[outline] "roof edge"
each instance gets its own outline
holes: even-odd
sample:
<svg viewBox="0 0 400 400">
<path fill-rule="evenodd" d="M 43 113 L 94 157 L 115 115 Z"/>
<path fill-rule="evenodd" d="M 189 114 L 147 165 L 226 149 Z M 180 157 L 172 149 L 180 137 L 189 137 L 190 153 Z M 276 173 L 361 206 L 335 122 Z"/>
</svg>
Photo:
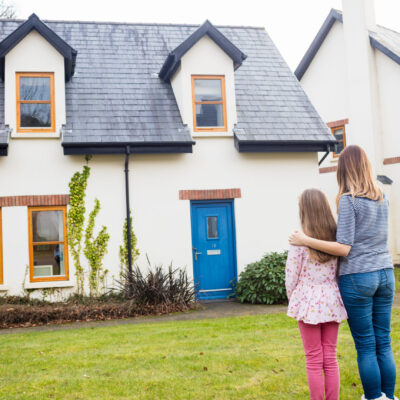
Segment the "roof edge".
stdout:
<svg viewBox="0 0 400 400">
<path fill-rule="evenodd" d="M 294 73 L 298 80 L 300 81 L 311 63 L 322 44 L 336 21 L 343 23 L 343 18 L 342 13 L 335 9 L 331 9 L 331 10 L 317 34 L 301 60 Z"/>
<path fill-rule="evenodd" d="M 0 156 L 7 156 L 8 154 L 8 143 L 1 143 L 0 146 Z"/>
<path fill-rule="evenodd" d="M 235 147 L 240 152 L 317 152 L 328 151 L 328 146 L 331 146 L 332 151 L 336 141 L 306 140 L 302 140 L 280 141 L 276 140 L 272 141 L 266 140 L 239 140 L 235 135 Z"/>
<path fill-rule="evenodd" d="M 376 39 L 370 34 L 369 36 L 370 38 L 370 43 L 372 47 L 380 51 L 391 59 L 395 62 L 400 65 L 400 57 Z"/>
<path fill-rule="evenodd" d="M 88 154 L 92 155 L 109 154 L 126 154 L 127 148 L 129 146 L 131 154 L 167 154 L 192 153 L 192 148 L 195 143 L 194 141 L 177 141 L 175 142 L 126 142 L 112 143 L 108 142 L 98 143 L 94 142 L 66 143 L 62 143 L 64 150 L 64 155 L 84 155 Z"/>
</svg>

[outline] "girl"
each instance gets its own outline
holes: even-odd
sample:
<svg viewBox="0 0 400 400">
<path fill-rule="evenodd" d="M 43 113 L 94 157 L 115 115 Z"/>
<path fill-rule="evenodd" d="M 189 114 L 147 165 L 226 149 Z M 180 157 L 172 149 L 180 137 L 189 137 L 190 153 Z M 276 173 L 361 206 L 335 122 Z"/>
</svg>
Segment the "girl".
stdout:
<svg viewBox="0 0 400 400">
<path fill-rule="evenodd" d="M 337 268 L 337 257 L 320 251 L 304 247 L 298 247 L 292 246 L 289 251 L 286 268 L 286 287 L 289 300 L 288 316 L 297 319 L 305 351 L 308 383 L 312 400 L 338 400 L 340 381 L 336 352 L 338 329 L 340 322 L 348 317 L 342 302 L 336 280 Z M 302 193 L 299 203 L 300 220 L 303 231 L 317 238 L 330 241 L 335 239 L 336 231 L 336 223 L 325 195 L 317 189 L 308 189 Z"/>
<path fill-rule="evenodd" d="M 348 315 L 348 323 L 356 346 L 358 367 L 364 391 L 363 399 L 395 399 L 394 393 L 396 377 L 396 368 L 391 346 L 390 329 L 391 311 L 395 287 L 393 267 L 387 244 L 388 232 L 388 201 L 373 179 L 371 165 L 364 151 L 358 146 L 349 146 L 342 151 L 338 161 L 337 176 L 339 191 L 337 196 L 338 222 L 336 242 L 322 240 L 311 232 L 294 232 L 289 240 L 292 245 L 303 246 L 341 257 L 340 266 L 339 287 Z"/>
</svg>

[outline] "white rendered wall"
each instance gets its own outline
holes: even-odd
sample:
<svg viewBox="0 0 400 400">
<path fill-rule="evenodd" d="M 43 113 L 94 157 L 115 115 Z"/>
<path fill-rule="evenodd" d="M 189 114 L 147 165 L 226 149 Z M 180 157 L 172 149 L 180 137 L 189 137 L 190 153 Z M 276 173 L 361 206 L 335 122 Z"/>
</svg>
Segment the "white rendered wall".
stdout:
<svg viewBox="0 0 400 400">
<path fill-rule="evenodd" d="M 68 181 L 77 170 L 81 171 L 85 162 L 83 156 L 64 156 L 60 141 L 42 139 L 32 140 L 15 140 L 11 139 L 9 147 L 9 155 L 5 157 L 0 157 L 0 196 L 63 194 L 69 194 Z M 122 240 L 122 225 L 125 217 L 124 166 L 124 156 L 97 156 L 90 163 L 91 171 L 87 191 L 86 204 L 88 213 L 92 210 L 95 196 L 101 201 L 101 209 L 96 224 L 98 230 L 104 223 L 108 228 L 110 235 L 109 251 L 104 260 L 104 266 L 111 271 L 110 275 L 118 276 L 119 268 L 118 250 Z M 28 238 L 28 212 L 27 207 L 3 207 L 2 211 L 4 255 L 3 259 L 4 273 L 4 285 L 10 288 L 9 293 L 20 294 L 22 286 L 22 278 L 29 263 Z M 74 281 L 74 270 L 71 257 L 69 264 L 71 281 Z M 59 283 L 45 284 L 41 283 L 35 286 L 52 286 L 63 285 Z M 83 265 L 87 264 L 83 255 Z"/>
<path fill-rule="evenodd" d="M 346 67 L 346 57 L 344 47 L 344 39 L 343 24 L 336 21 L 330 31 L 301 80 L 301 84 L 316 109 L 326 123 L 341 120 L 348 118 L 348 99 Z M 336 216 L 336 207 L 335 202 L 337 190 L 336 172 L 319 174 L 318 179 L 318 186 L 327 196 Z M 337 165 L 337 158 L 333 158 L 331 152 L 320 167 L 331 167 Z M 347 141 L 349 141 L 351 136 L 351 121 L 345 127 Z M 324 153 L 319 153 L 320 160 Z"/>
<path fill-rule="evenodd" d="M 66 122 L 65 101 L 65 85 L 64 58 L 59 52 L 36 31 L 32 31 L 6 55 L 5 60 L 5 124 L 10 126 L 13 137 L 59 137 L 61 126 Z M 55 133 L 16 133 L 16 72 L 54 72 L 55 105 Z"/>
<path fill-rule="evenodd" d="M 326 123 L 341 120 L 348 118 L 348 96 L 346 70 L 346 57 L 344 47 L 344 41 L 343 24 L 337 21 L 333 25 L 330 31 L 301 80 L 301 83 L 306 93 L 322 118 Z M 323 168 L 337 164 L 337 160 L 330 154 L 323 163 Z M 349 139 L 351 129 L 349 125 L 345 125 L 347 139 Z M 320 152 L 319 159 L 325 154 Z"/>
<path fill-rule="evenodd" d="M 245 265 L 260 258 L 265 252 L 282 250 L 288 247 L 287 238 L 289 233 L 298 226 L 298 195 L 307 187 L 316 187 L 318 178 L 317 157 L 316 153 L 263 153 L 241 154 L 235 149 L 231 138 L 204 138 L 195 145 L 193 154 L 167 155 L 131 155 L 130 172 L 131 203 L 134 222 L 134 230 L 138 238 L 138 246 L 141 252 L 139 266 L 146 268 L 146 253 L 155 264 L 160 263 L 167 267 L 171 260 L 176 267 L 186 267 L 191 278 L 192 268 L 190 202 L 186 200 L 179 200 L 179 190 L 186 189 L 242 188 L 242 199 L 235 199 L 235 206 L 238 271 L 244 270 Z M 0 157 L 0 195 L 59 194 L 68 193 L 68 183 L 73 173 L 81 169 L 85 162 L 82 156 L 63 156 L 60 142 L 44 140 L 11 140 L 8 157 Z M 87 190 L 87 212 L 92 209 L 94 197 L 100 198 L 101 209 L 96 226 L 106 225 L 111 236 L 104 265 L 110 271 L 110 276 L 118 277 L 119 269 L 118 249 L 122 241 L 122 228 L 125 212 L 124 156 L 94 156 L 90 162 L 91 174 Z M 27 207 L 3 207 L 4 280 L 10 294 L 20 294 L 26 267 L 29 263 Z M 73 282 L 74 268 L 70 258 L 70 276 Z"/>
<path fill-rule="evenodd" d="M 375 173 L 386 175 L 394 181 L 392 186 L 383 185 L 383 189 L 390 200 L 390 231 L 389 242 L 390 250 L 395 262 L 400 262 L 400 173 L 399 164 L 383 166 L 383 158 L 399 156 L 400 140 L 398 129 L 400 118 L 397 108 L 400 103 L 400 95 L 397 89 L 400 85 L 400 67 L 384 54 L 370 47 L 367 29 L 374 29 L 374 17 L 373 2 L 369 0 L 344 0 L 344 23 L 335 22 L 332 28 L 302 79 L 301 84 L 325 122 L 329 122 L 349 118 L 349 124 L 345 125 L 347 145 L 357 144 L 363 147 L 372 161 Z M 335 198 L 338 190 L 335 172 L 319 174 L 319 186 L 327 195 L 331 204 L 335 209 Z M 320 167 L 336 166 L 337 160 L 329 156 Z M 344 35 L 344 28 L 347 22 L 347 27 L 346 42 Z"/>
<path fill-rule="evenodd" d="M 387 56 L 375 49 L 375 51 L 377 70 L 379 85 L 380 111 L 384 143 L 383 148 L 383 157 L 386 158 L 400 156 L 400 133 L 399 135 L 400 119 L 399 107 L 400 101 L 400 65 L 396 63 Z"/>
<path fill-rule="evenodd" d="M 374 52 L 370 44 L 369 30 L 376 30 L 373 0 L 342 0 L 343 10 L 344 47 L 346 53 L 347 81 L 349 100 L 349 117 L 352 131 L 349 140 L 349 144 L 357 144 L 362 146 L 369 157 L 375 173 L 380 173 L 382 166 L 382 156 L 381 151 L 382 147 L 379 109 L 378 90 Z"/>
<path fill-rule="evenodd" d="M 383 158 L 400 157 L 400 137 L 399 133 L 400 119 L 400 115 L 398 109 L 400 102 L 400 94 L 398 90 L 400 86 L 400 66 L 388 57 L 375 49 L 376 64 L 379 84 L 380 111 L 383 137 Z M 391 194 L 391 220 L 392 224 L 391 228 L 394 239 L 392 244 L 393 252 L 396 256 L 395 261 L 400 264 L 400 164 L 384 165 L 382 173 L 394 181 L 390 188 Z"/>
<path fill-rule="evenodd" d="M 142 259 L 146 251 L 155 263 L 161 262 L 168 264 L 171 260 L 178 266 L 186 266 L 191 276 L 192 265 L 190 214 L 190 201 L 178 199 L 179 189 L 208 189 L 241 188 L 243 198 L 234 200 L 235 206 L 238 269 L 239 273 L 249 262 L 257 260 L 267 251 L 278 251 L 288 248 L 287 238 L 292 229 L 297 226 L 298 197 L 304 188 L 316 186 L 318 173 L 316 159 L 317 155 L 308 153 L 303 154 L 261 153 L 245 154 L 236 152 L 230 138 L 217 138 L 198 141 L 192 155 L 160 156 L 135 155 L 131 164 L 132 172 L 132 204 Z"/>
<path fill-rule="evenodd" d="M 171 79 L 171 83 L 183 121 L 190 129 L 194 136 L 208 136 L 206 135 L 218 136 L 232 134 L 234 124 L 237 122 L 234 75 L 233 61 L 214 41 L 207 36 L 203 36 L 182 58 L 180 67 Z M 193 117 L 192 90 L 191 75 L 225 75 L 226 98 L 227 124 L 227 132 L 193 132 Z"/>
</svg>

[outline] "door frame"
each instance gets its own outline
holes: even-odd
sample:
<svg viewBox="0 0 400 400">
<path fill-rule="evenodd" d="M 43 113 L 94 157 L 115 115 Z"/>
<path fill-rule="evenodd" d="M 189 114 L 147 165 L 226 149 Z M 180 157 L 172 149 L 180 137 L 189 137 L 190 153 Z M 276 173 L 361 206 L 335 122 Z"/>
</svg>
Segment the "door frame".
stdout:
<svg viewBox="0 0 400 400">
<path fill-rule="evenodd" d="M 230 204 L 232 227 L 232 235 L 233 269 L 234 277 L 233 279 L 237 282 L 238 277 L 237 266 L 237 257 L 236 234 L 236 225 L 235 216 L 234 199 L 224 199 L 220 200 L 191 200 L 190 203 L 191 232 L 191 244 L 192 262 L 193 280 L 195 284 L 196 268 L 196 263 L 194 257 L 193 247 L 194 247 L 193 239 L 194 225 L 194 214 L 193 210 L 196 205 L 205 205 L 226 204 Z M 196 292 L 196 297 L 198 297 L 197 290 Z M 234 284 L 233 288 L 236 286 Z"/>
</svg>

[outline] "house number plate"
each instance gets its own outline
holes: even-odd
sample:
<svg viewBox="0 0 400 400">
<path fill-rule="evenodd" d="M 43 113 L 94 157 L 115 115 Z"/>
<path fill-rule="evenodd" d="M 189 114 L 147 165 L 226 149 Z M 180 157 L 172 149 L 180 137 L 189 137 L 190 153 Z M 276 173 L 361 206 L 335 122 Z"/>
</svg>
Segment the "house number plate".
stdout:
<svg viewBox="0 0 400 400">
<path fill-rule="evenodd" d="M 217 249 L 219 250 L 207 250 L 207 255 L 219 255 L 221 254 L 221 250 Z"/>
</svg>

